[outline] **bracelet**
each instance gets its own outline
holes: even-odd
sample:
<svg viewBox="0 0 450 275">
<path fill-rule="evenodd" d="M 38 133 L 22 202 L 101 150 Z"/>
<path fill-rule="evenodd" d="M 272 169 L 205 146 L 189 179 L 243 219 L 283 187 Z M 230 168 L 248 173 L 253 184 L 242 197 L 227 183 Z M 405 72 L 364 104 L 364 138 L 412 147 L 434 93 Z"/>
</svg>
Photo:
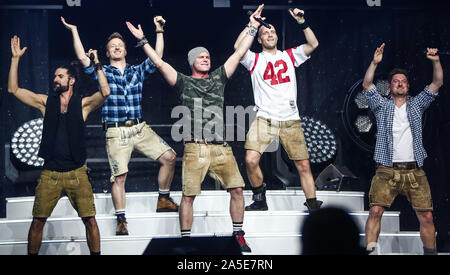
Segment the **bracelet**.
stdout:
<svg viewBox="0 0 450 275">
<path fill-rule="evenodd" d="M 164 33 L 164 30 L 157 30 L 154 32 L 159 33 Z"/>
<path fill-rule="evenodd" d="M 136 48 L 141 47 L 148 43 L 148 41 L 144 35 L 140 40 L 139 38 L 139 40 L 136 46 L 135 46 Z"/>
<path fill-rule="evenodd" d="M 258 28 L 257 30 L 257 28 L 253 26 L 249 26 L 248 31 L 247 29 L 247 34 L 251 36 L 256 37 L 257 35 Z"/>
<path fill-rule="evenodd" d="M 309 27 L 309 24 L 305 22 L 304 18 L 303 21 L 305 23 L 299 23 L 300 21 L 301 20 L 297 21 L 301 27 L 302 29 L 303 30 L 304 30 Z"/>
<path fill-rule="evenodd" d="M 96 71 L 101 70 L 102 70 L 102 64 L 99 62 L 94 64 L 94 68 Z"/>
</svg>

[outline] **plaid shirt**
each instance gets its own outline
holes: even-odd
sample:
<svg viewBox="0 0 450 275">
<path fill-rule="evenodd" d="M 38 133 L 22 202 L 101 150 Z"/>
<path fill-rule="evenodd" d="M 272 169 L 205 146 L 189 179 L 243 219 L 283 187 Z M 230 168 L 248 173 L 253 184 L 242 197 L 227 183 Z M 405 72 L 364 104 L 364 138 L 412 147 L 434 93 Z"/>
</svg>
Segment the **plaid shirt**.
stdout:
<svg viewBox="0 0 450 275">
<path fill-rule="evenodd" d="M 369 106 L 376 116 L 377 124 L 377 133 L 374 160 L 378 163 L 385 166 L 392 167 L 393 151 L 393 125 L 395 105 L 394 101 L 391 97 L 387 98 L 382 97 L 377 91 L 376 86 L 365 93 L 363 90 Z M 430 91 L 427 85 L 421 93 L 414 97 L 408 96 L 407 99 L 406 106 L 407 116 L 410 124 L 413 140 L 413 152 L 419 167 L 423 166 L 424 160 L 427 156 L 427 154 L 422 143 L 422 116 L 424 112 L 435 99 L 437 94 Z"/>
<path fill-rule="evenodd" d="M 142 97 L 142 90 L 144 79 L 156 70 L 155 66 L 148 58 L 139 65 L 134 66 L 127 64 L 123 73 L 117 68 L 111 65 L 103 66 L 103 70 L 107 78 L 111 91 L 110 95 L 103 104 L 102 111 L 102 121 L 115 122 L 122 122 L 131 119 L 142 118 L 142 109 L 141 105 Z M 89 67 L 84 68 L 84 72 L 92 78 L 97 80 L 97 75 L 95 71 L 92 62 Z"/>
</svg>

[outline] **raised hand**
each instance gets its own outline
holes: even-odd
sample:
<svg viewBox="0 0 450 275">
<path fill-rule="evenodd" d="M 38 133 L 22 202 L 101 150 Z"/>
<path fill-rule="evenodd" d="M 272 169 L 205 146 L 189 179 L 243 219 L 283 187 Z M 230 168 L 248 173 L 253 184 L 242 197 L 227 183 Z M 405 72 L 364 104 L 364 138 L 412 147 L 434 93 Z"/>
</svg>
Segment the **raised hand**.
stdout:
<svg viewBox="0 0 450 275">
<path fill-rule="evenodd" d="M 296 21 L 300 23 L 300 21 L 302 21 L 304 19 L 304 11 L 300 9 L 296 8 L 294 9 L 289 9 L 289 11 L 291 15 Z M 299 15 L 296 15 L 300 13 L 303 14 L 303 16 L 297 16 Z"/>
<path fill-rule="evenodd" d="M 166 22 L 166 20 L 161 16 L 155 16 L 153 20 L 156 27 L 156 31 L 158 32 L 158 31 L 162 32 L 163 30 L 163 25 L 158 21 L 162 21 L 164 25 Z"/>
<path fill-rule="evenodd" d="M 426 57 L 432 61 L 439 61 L 438 49 L 436 48 L 427 48 Z"/>
<path fill-rule="evenodd" d="M 11 47 L 12 57 L 19 58 L 24 54 L 27 49 L 27 47 L 25 47 L 21 49 L 20 46 L 20 38 L 17 36 L 15 34 L 13 38 L 11 38 Z"/>
<path fill-rule="evenodd" d="M 382 43 L 382 45 L 376 49 L 375 54 L 374 52 L 373 63 L 376 65 L 382 61 L 383 53 L 385 45 L 385 43 Z"/>
<path fill-rule="evenodd" d="M 131 33 L 138 39 L 142 39 L 144 36 L 144 34 L 140 24 L 138 24 L 138 28 L 135 28 L 130 22 L 126 21 L 126 24 Z"/>
<path fill-rule="evenodd" d="M 250 17 L 250 24 L 255 27 L 257 28 L 258 27 L 261 25 L 255 18 L 261 18 L 259 19 L 263 20 L 267 19 L 265 17 L 261 17 L 261 14 L 264 7 L 264 4 L 260 4 L 257 9 Z"/>
<path fill-rule="evenodd" d="M 65 20 L 61 15 L 61 20 L 65 27 L 68 29 L 72 31 L 77 29 L 78 28 L 74 25 L 70 24 L 68 24 Z"/>
<path fill-rule="evenodd" d="M 97 50 L 89 49 L 89 50 L 86 54 L 86 56 L 90 58 L 91 54 L 95 55 L 94 56 L 94 60 L 93 58 L 94 65 L 95 64 L 99 62 L 98 56 L 98 54 Z"/>
</svg>

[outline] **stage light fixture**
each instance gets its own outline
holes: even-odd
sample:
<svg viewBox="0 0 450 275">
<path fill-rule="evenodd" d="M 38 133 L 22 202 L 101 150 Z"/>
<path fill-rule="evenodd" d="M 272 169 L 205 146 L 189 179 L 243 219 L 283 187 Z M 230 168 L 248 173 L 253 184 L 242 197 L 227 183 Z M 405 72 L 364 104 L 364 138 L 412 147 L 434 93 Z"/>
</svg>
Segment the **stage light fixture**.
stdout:
<svg viewBox="0 0 450 275">
<path fill-rule="evenodd" d="M 372 127 L 373 125 L 372 121 L 371 121 L 369 116 L 365 115 L 358 115 L 354 123 L 359 133 L 368 133 Z"/>
<path fill-rule="evenodd" d="M 336 155 L 337 149 L 337 145 L 336 138 L 331 130 L 322 122 L 306 116 L 301 116 L 302 125 L 302 129 L 304 133 L 306 143 L 308 148 L 308 152 L 310 159 L 310 163 L 321 163 L 326 162 L 330 160 Z"/>
<path fill-rule="evenodd" d="M 38 157 L 38 153 L 42 136 L 43 120 L 42 118 L 38 118 L 25 123 L 16 130 L 13 135 L 10 144 L 12 154 L 20 164 L 25 167 L 32 168 L 39 168 L 43 166 L 44 162 L 42 158 Z"/>
</svg>

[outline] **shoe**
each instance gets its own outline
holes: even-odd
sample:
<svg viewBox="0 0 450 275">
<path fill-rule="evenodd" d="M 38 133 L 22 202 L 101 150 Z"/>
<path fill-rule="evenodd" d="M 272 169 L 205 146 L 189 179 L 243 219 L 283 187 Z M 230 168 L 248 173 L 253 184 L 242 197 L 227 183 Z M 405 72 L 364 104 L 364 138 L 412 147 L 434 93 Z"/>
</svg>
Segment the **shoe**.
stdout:
<svg viewBox="0 0 450 275">
<path fill-rule="evenodd" d="M 245 211 L 267 211 L 268 209 L 268 208 L 267 204 L 265 200 L 261 200 L 263 201 L 255 201 L 251 204 L 250 205 L 245 207 Z"/>
<path fill-rule="evenodd" d="M 252 196 L 254 202 L 250 205 L 246 207 L 245 208 L 246 211 L 267 211 L 268 209 L 267 203 L 266 200 L 266 185 L 267 184 L 263 183 L 263 190 L 261 193 L 257 194 L 253 194 L 253 198 Z"/>
<path fill-rule="evenodd" d="M 126 218 L 123 218 L 120 216 L 117 217 L 117 222 L 116 235 L 129 235 L 127 228 L 127 223 Z"/>
<path fill-rule="evenodd" d="M 166 197 L 160 196 L 158 199 L 156 212 L 178 212 L 179 206 L 175 203 L 171 197 Z"/>
<path fill-rule="evenodd" d="M 246 242 L 244 237 L 245 233 L 243 230 L 239 230 L 241 231 L 233 232 L 233 237 L 235 237 L 240 247 L 242 253 L 243 252 L 251 252 L 251 250 L 247 243 Z"/>
<path fill-rule="evenodd" d="M 317 200 L 316 199 L 316 203 L 313 205 L 311 205 L 306 202 L 304 204 L 308 209 L 308 210 L 310 213 L 315 211 L 319 209 L 323 203 L 323 201 Z"/>
</svg>

